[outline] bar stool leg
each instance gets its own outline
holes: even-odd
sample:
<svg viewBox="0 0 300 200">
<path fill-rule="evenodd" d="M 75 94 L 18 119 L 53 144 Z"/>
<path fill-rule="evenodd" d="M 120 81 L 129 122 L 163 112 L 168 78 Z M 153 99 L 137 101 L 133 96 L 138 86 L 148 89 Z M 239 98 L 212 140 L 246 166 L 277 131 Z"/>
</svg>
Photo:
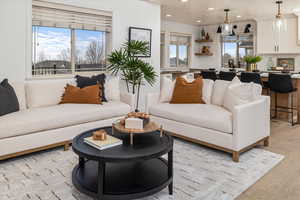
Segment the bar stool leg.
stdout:
<svg viewBox="0 0 300 200">
<path fill-rule="evenodd" d="M 274 118 L 277 118 L 277 112 L 278 114 L 277 109 L 277 92 L 275 92 L 275 113 Z"/>
<path fill-rule="evenodd" d="M 294 123 L 294 114 L 293 110 L 294 112 L 293 98 L 294 96 L 292 92 L 291 95 L 291 110 L 292 120 L 291 118 L 292 122 L 291 120 L 292 126 L 296 125 Z"/>
</svg>

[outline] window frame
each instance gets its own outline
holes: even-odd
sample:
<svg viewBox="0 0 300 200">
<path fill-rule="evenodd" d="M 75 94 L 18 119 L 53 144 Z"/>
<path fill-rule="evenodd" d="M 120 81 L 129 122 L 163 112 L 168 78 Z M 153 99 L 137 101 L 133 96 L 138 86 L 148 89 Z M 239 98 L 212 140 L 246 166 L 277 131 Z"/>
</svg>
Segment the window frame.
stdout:
<svg viewBox="0 0 300 200">
<path fill-rule="evenodd" d="M 95 30 L 91 30 L 74 28 L 64 28 L 70 30 L 70 55 L 71 73 L 67 74 L 52 74 L 38 75 L 34 75 L 33 71 L 33 67 L 35 63 L 36 65 L 36 60 L 33 60 L 34 52 L 36 53 L 36 44 L 33 40 L 33 36 L 36 40 L 36 34 L 34 37 L 33 27 L 41 27 L 58 28 L 62 28 L 60 27 L 44 26 L 32 25 L 31 32 L 31 62 L 30 79 L 38 79 L 43 78 L 41 79 L 62 78 L 67 78 L 74 77 L 74 75 L 93 75 L 97 73 L 106 73 L 107 71 L 107 57 L 112 50 L 111 48 L 112 44 L 112 30 L 111 32 Z M 105 63 L 105 70 L 89 71 L 82 71 L 80 72 L 76 71 L 76 30 L 94 31 L 101 32 L 105 33 Z"/>
<path fill-rule="evenodd" d="M 240 40 L 240 37 L 247 36 L 252 36 L 252 40 L 248 40 L 246 41 L 251 41 L 253 44 L 252 48 L 253 50 L 253 55 L 255 55 L 255 35 L 252 33 L 245 33 L 243 34 L 237 34 L 235 40 L 224 40 L 224 36 L 219 36 L 221 37 L 220 42 L 221 40 L 221 66 L 224 68 L 228 68 L 228 64 L 227 66 L 224 62 L 224 44 L 225 42 L 229 42 L 236 43 L 237 49 L 236 48 L 235 64 L 237 65 L 240 59 L 240 42 L 246 40 Z M 243 67 L 245 66 L 240 66 Z"/>
<path fill-rule="evenodd" d="M 161 71 L 168 70 L 175 71 L 179 70 L 181 71 L 190 68 L 192 62 L 192 58 L 193 38 L 192 34 L 174 32 L 162 31 L 161 33 L 161 37 L 165 37 L 164 38 L 164 39 L 161 38 L 161 54 L 160 52 L 161 60 L 161 65 L 160 67 Z M 171 36 L 186 37 L 188 38 L 187 50 L 187 54 L 188 64 L 186 65 L 179 65 L 179 52 L 178 54 L 179 49 L 178 44 L 176 47 L 176 66 L 171 66 L 170 63 L 170 45 L 175 43 L 171 41 Z"/>
<path fill-rule="evenodd" d="M 192 36 L 190 35 L 179 33 L 170 33 L 169 38 L 170 38 L 169 43 L 167 48 L 169 49 L 168 53 L 169 67 L 173 69 L 173 68 L 177 69 L 188 68 L 190 67 L 191 59 L 191 44 Z M 187 65 L 180 65 L 179 60 L 180 60 L 179 55 L 179 46 L 186 46 L 187 48 Z M 176 66 L 174 67 L 170 65 L 170 58 L 171 60 L 170 53 L 170 46 L 172 45 L 176 45 Z M 188 42 L 184 44 L 179 41 L 171 41 L 172 36 L 173 37 L 186 37 L 188 40 Z"/>
</svg>

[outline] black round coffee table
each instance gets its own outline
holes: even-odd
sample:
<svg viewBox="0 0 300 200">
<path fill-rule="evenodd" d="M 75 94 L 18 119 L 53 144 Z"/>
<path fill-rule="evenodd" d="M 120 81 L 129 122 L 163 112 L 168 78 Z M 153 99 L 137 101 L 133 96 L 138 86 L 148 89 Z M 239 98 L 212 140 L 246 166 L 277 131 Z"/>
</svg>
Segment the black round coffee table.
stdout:
<svg viewBox="0 0 300 200">
<path fill-rule="evenodd" d="M 110 134 L 112 134 L 112 127 L 99 128 L 82 133 L 73 139 L 72 149 L 79 157 L 79 164 L 73 169 L 72 178 L 73 183 L 76 188 L 83 193 L 100 200 L 126 200 L 139 198 L 151 195 L 156 193 L 168 186 L 170 196 L 173 192 L 173 138 L 165 133 L 160 138 L 160 132 L 156 131 L 152 133 L 136 136 L 134 145 L 130 145 L 130 137 L 118 133 L 114 131 L 113 136 L 123 140 L 123 145 L 116 146 L 105 150 L 98 150 L 83 142 L 85 137 L 90 137 L 95 130 L 104 129 Z M 161 156 L 168 153 L 168 161 Z"/>
</svg>

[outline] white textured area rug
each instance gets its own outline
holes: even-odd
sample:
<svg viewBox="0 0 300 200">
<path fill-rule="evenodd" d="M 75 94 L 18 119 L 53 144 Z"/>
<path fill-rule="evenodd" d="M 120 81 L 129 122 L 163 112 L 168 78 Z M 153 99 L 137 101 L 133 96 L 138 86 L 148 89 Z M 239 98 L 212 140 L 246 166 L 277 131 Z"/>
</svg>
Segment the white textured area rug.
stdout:
<svg viewBox="0 0 300 200">
<path fill-rule="evenodd" d="M 280 162 L 284 157 L 281 155 L 257 148 L 242 154 L 239 163 L 234 163 L 229 154 L 224 153 L 186 142 L 176 140 L 174 146 L 174 195 L 169 197 L 167 188 L 153 196 L 142 199 L 145 200 L 231 200 L 235 198 L 258 180 Z M 70 150 L 65 152 L 60 149 L 56 149 L 19 158 L 0 163 L 0 200 L 90 200 L 90 198 L 76 190 L 72 184 L 71 177 L 72 168 L 77 164 L 78 160 L 77 156 Z"/>
</svg>

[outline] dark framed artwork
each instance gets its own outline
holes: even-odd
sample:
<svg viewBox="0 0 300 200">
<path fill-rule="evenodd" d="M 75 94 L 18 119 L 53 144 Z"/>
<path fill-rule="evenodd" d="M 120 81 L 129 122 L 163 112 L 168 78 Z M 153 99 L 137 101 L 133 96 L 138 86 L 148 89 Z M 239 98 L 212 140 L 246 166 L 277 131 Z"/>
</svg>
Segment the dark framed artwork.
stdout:
<svg viewBox="0 0 300 200">
<path fill-rule="evenodd" d="M 135 27 L 129 27 L 129 41 L 134 40 L 142 41 L 150 43 L 149 44 L 150 49 L 149 51 L 149 55 L 146 56 L 142 55 L 137 57 L 151 57 L 151 53 L 152 39 L 152 29 L 141 28 Z"/>
<path fill-rule="evenodd" d="M 277 65 L 278 67 L 282 67 L 284 70 L 293 71 L 294 71 L 295 67 L 295 59 L 293 58 L 277 58 Z"/>
</svg>

